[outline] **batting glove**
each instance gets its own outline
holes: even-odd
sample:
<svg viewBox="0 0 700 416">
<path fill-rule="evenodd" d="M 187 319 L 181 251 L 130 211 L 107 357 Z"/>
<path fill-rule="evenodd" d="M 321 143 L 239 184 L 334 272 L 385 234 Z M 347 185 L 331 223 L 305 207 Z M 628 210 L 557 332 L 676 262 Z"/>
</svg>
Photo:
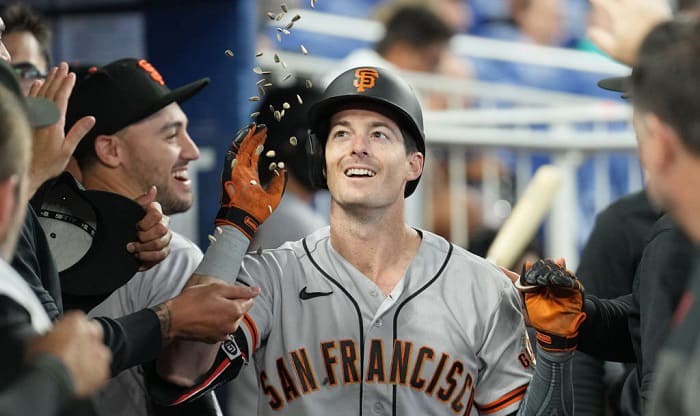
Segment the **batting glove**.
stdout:
<svg viewBox="0 0 700 416">
<path fill-rule="evenodd" d="M 278 176 L 272 179 L 265 190 L 260 184 L 258 174 L 258 162 L 266 137 L 267 129 L 265 125 L 257 125 L 252 123 L 238 131 L 226 155 L 221 178 L 222 187 L 221 200 L 221 207 L 216 216 L 216 225 L 230 225 L 238 229 L 251 240 L 260 224 L 265 221 L 278 205 L 281 199 L 286 183 L 286 169 L 281 169 Z"/>
<path fill-rule="evenodd" d="M 524 293 L 525 307 L 532 327 L 536 329 L 536 338 L 538 343 L 543 349 L 555 352 L 570 351 L 575 349 L 577 345 L 578 329 L 587 316 L 583 311 L 584 297 L 584 290 L 580 281 L 565 267 L 550 260 L 539 260 L 532 265 L 524 266 L 516 287 Z"/>
</svg>

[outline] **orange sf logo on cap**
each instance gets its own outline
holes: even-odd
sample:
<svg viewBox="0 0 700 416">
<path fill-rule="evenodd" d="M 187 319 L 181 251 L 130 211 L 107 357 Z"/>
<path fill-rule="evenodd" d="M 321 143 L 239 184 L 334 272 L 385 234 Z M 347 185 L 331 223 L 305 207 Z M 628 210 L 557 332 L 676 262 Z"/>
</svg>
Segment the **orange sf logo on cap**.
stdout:
<svg viewBox="0 0 700 416">
<path fill-rule="evenodd" d="M 150 77 L 160 85 L 165 85 L 164 81 L 162 77 L 158 71 L 147 61 L 144 59 L 138 60 L 138 65 L 146 72 L 150 75 Z"/>
<path fill-rule="evenodd" d="M 375 82 L 379 75 L 377 70 L 373 68 L 360 68 L 355 71 L 355 78 L 353 84 L 357 89 L 357 92 L 363 92 L 367 89 L 371 89 L 375 86 Z"/>
</svg>

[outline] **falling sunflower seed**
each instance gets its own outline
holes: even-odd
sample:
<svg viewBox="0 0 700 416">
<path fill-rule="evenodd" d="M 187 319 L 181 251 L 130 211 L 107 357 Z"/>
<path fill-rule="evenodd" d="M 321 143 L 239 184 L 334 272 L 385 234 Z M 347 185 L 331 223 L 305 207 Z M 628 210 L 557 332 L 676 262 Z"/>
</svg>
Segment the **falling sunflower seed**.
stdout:
<svg viewBox="0 0 700 416">
<path fill-rule="evenodd" d="M 268 205 L 268 208 L 271 215 L 273 213 L 273 209 L 272 209 L 271 205 Z"/>
<path fill-rule="evenodd" d="M 256 82 L 256 85 L 261 85 L 266 82 L 266 79 L 264 78 L 261 79 Z"/>
<path fill-rule="evenodd" d="M 297 100 L 300 103 L 298 104 L 303 104 L 303 101 L 300 95 L 298 93 L 296 96 Z"/>
<path fill-rule="evenodd" d="M 272 171 L 276 169 L 277 165 L 275 162 L 271 162 L 268 167 L 269 171 Z"/>
<path fill-rule="evenodd" d="M 262 70 L 261 75 L 268 75 L 272 73 L 272 72 L 268 70 L 267 71 L 263 71 Z"/>
<path fill-rule="evenodd" d="M 292 136 L 289 138 L 289 142 L 292 146 L 296 146 L 298 144 L 298 140 L 297 140 L 296 136 Z"/>
<path fill-rule="evenodd" d="M 285 113 L 285 109 L 282 109 L 280 113 L 280 116 L 281 118 L 284 117 Z"/>
<path fill-rule="evenodd" d="M 225 53 L 228 57 L 232 57 L 234 56 L 234 52 L 232 50 L 228 49 L 225 52 Z"/>
<path fill-rule="evenodd" d="M 255 152 L 256 155 L 260 155 L 263 151 L 264 150 L 264 146 L 262 145 L 258 145 L 255 151 Z"/>
<path fill-rule="evenodd" d="M 268 87 L 272 87 L 273 84 L 269 82 L 264 84 L 263 83 L 263 87 L 268 88 Z"/>
<path fill-rule="evenodd" d="M 279 63 L 280 61 L 279 55 L 276 52 L 273 57 L 273 59 L 275 63 Z"/>
<path fill-rule="evenodd" d="M 286 30 L 290 30 L 293 27 L 294 23 L 295 22 L 289 22 L 285 27 Z"/>
<path fill-rule="evenodd" d="M 250 184 L 254 186 L 255 185 L 257 185 L 257 181 L 253 180 L 250 180 Z"/>
<path fill-rule="evenodd" d="M 278 42 L 281 42 L 281 34 L 279 33 L 277 33 L 276 36 Z"/>
<path fill-rule="evenodd" d="M 288 8 L 286 4 L 287 3 L 282 3 L 280 6 L 283 11 L 283 12 L 287 13 L 288 12 Z"/>
<path fill-rule="evenodd" d="M 280 12 L 282 13 L 277 14 L 275 18 L 276 21 L 280 21 L 285 14 L 285 12 Z"/>
<path fill-rule="evenodd" d="M 266 93 L 265 89 L 264 88 L 264 87 L 259 85 L 258 88 L 259 96 L 263 97 Z"/>
<path fill-rule="evenodd" d="M 263 72 L 262 68 L 258 66 L 257 66 L 253 68 L 253 72 L 259 75 L 261 75 Z"/>
<path fill-rule="evenodd" d="M 276 16 L 273 12 L 269 11 L 266 14 L 269 19 L 271 20 L 275 20 Z"/>
<path fill-rule="evenodd" d="M 274 118 L 279 122 L 281 120 L 282 116 L 280 112 L 280 111 L 275 110 L 274 113 Z"/>
<path fill-rule="evenodd" d="M 306 88 L 310 89 L 313 86 L 312 81 L 307 79 L 306 82 Z"/>
<path fill-rule="evenodd" d="M 275 110 L 273 105 L 269 105 L 269 107 L 270 111 L 274 113 Z"/>
<path fill-rule="evenodd" d="M 215 231 L 217 234 L 221 234 L 223 233 L 223 229 L 221 227 L 217 226 L 215 229 Z"/>
<path fill-rule="evenodd" d="M 265 157 L 272 158 L 276 156 L 276 152 L 273 150 L 269 150 L 265 155 L 267 156 Z"/>
<path fill-rule="evenodd" d="M 284 61 L 280 61 L 281 64 L 284 69 L 287 69 L 287 65 Z"/>
<path fill-rule="evenodd" d="M 234 169 L 237 164 L 237 159 L 234 158 L 231 163 L 231 169 Z"/>
<path fill-rule="evenodd" d="M 300 44 L 300 48 L 302 52 L 304 55 L 308 55 L 308 50 L 304 47 L 303 43 L 301 46 Z"/>
<path fill-rule="evenodd" d="M 285 167 L 285 163 L 281 161 L 280 162 L 279 161 L 277 165 L 280 169 L 284 169 Z"/>
<path fill-rule="evenodd" d="M 288 102 L 284 102 L 282 106 L 285 110 L 290 108 L 290 104 Z"/>
<path fill-rule="evenodd" d="M 212 235 L 208 235 L 208 238 L 210 242 L 215 243 L 217 241 L 215 237 Z"/>
<path fill-rule="evenodd" d="M 254 101 L 259 101 L 260 99 L 260 97 L 258 96 L 251 96 L 250 98 L 249 96 L 249 101 L 256 102 Z"/>
<path fill-rule="evenodd" d="M 287 81 L 292 75 L 290 72 L 289 74 L 287 74 L 283 77 L 283 81 Z"/>
<path fill-rule="evenodd" d="M 250 117 L 253 118 L 257 118 L 260 114 L 259 110 L 258 112 L 254 112 L 250 114 Z"/>
<path fill-rule="evenodd" d="M 263 56 L 263 52 L 262 51 L 258 51 L 260 52 L 257 52 L 255 56 L 258 57 L 259 57 Z"/>
<path fill-rule="evenodd" d="M 292 22 L 296 22 L 301 19 L 301 16 L 298 14 L 296 14 L 291 20 Z"/>
</svg>

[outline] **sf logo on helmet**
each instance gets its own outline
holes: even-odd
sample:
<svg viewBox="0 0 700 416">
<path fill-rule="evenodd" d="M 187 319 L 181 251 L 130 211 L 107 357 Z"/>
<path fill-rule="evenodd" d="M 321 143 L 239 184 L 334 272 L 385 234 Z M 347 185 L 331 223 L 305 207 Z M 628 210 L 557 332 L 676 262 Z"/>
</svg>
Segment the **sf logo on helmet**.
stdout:
<svg viewBox="0 0 700 416">
<path fill-rule="evenodd" d="M 363 92 L 367 89 L 371 89 L 375 86 L 375 82 L 379 75 L 377 70 L 372 68 L 358 68 L 355 73 L 355 78 L 353 84 L 357 89 L 357 92 Z"/>
</svg>

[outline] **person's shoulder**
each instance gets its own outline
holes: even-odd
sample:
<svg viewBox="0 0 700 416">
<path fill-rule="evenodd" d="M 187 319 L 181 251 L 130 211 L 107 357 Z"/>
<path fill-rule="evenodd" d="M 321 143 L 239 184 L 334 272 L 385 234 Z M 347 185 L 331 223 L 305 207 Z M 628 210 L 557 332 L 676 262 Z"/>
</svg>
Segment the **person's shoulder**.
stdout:
<svg viewBox="0 0 700 416">
<path fill-rule="evenodd" d="M 627 220 L 631 218 L 646 218 L 651 224 L 662 215 L 652 204 L 644 190 L 639 191 L 622 197 L 613 202 L 598 215 L 599 219 L 609 218 L 615 221 L 623 220 Z"/>
</svg>

